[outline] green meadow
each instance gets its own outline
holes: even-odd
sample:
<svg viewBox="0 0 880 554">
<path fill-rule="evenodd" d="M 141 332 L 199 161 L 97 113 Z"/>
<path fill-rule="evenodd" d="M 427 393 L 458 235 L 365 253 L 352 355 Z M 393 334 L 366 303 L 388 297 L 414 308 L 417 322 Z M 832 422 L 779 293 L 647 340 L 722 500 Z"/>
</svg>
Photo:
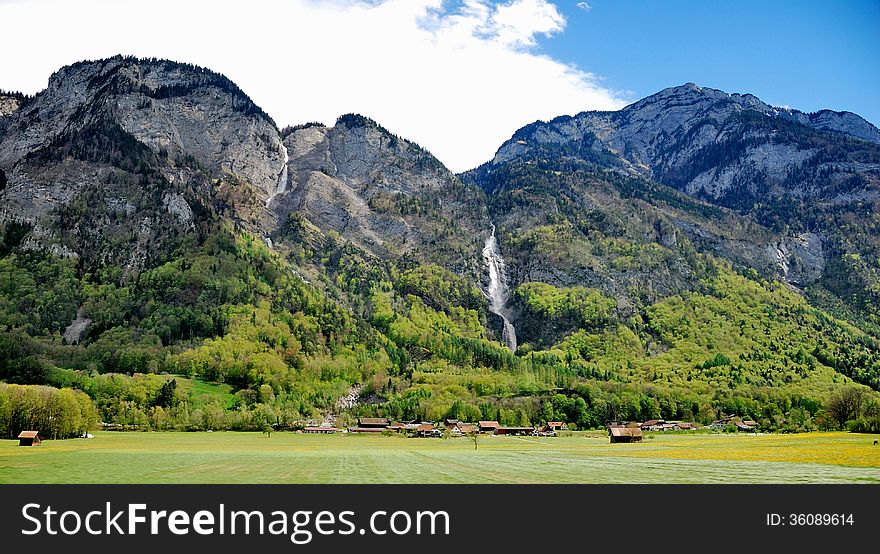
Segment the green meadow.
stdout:
<svg viewBox="0 0 880 554">
<path fill-rule="evenodd" d="M 848 433 L 818 433 L 787 435 L 758 435 L 666 434 L 650 435 L 640 444 L 611 444 L 599 433 L 544 438 L 479 436 L 477 449 L 469 438 L 423 439 L 393 436 L 273 434 L 230 432 L 200 433 L 154 432 L 102 432 L 93 439 L 46 441 L 39 447 L 19 447 L 17 441 L 0 440 L 0 483 L 880 483 L 880 445 L 873 445 L 876 436 Z"/>
</svg>

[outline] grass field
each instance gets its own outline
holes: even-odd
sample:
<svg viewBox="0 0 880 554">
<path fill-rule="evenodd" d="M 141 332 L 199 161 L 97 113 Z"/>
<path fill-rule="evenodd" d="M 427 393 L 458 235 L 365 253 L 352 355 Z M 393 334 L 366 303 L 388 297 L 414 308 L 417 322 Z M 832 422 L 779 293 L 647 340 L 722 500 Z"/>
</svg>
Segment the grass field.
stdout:
<svg viewBox="0 0 880 554">
<path fill-rule="evenodd" d="M 545 438 L 520 437 L 480 437 L 477 450 L 470 439 L 424 439 L 376 436 L 332 436 L 274 433 L 270 438 L 258 433 L 134 433 L 104 432 L 91 439 L 47 441 L 41 447 L 19 448 L 16 441 L 0 440 L 0 483 L 866 483 L 880 483 L 880 446 L 872 445 L 876 436 L 842 433 L 816 433 L 796 435 L 658 435 L 639 444 L 609 444 L 607 438 L 580 436 Z"/>
<path fill-rule="evenodd" d="M 192 379 L 176 375 L 168 377 L 176 379 L 183 391 L 190 391 L 197 396 L 206 395 L 218 397 L 226 408 L 230 408 L 233 404 L 234 400 L 234 396 L 230 385 L 203 381 L 199 379 Z"/>
</svg>

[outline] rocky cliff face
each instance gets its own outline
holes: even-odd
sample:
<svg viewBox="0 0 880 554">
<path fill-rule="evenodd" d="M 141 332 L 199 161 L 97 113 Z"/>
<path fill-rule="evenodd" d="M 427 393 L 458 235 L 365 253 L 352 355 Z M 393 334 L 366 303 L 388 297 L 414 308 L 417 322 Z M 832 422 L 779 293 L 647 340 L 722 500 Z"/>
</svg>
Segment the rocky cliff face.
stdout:
<svg viewBox="0 0 880 554">
<path fill-rule="evenodd" d="M 9 133 L 0 147 L 0 165 L 11 168 L 26 155 L 98 122 L 109 120 L 157 153 L 161 152 L 171 157 L 192 157 L 197 163 L 215 173 L 230 173 L 266 191 L 273 185 L 283 158 L 280 138 L 272 120 L 241 91 L 225 77 L 199 67 L 160 60 L 149 61 L 118 57 L 94 62 L 81 62 L 61 69 L 50 77 L 48 87 L 32 100 L 8 122 Z"/>
<path fill-rule="evenodd" d="M 290 191 L 277 199 L 277 210 L 282 217 L 287 213 L 296 212 L 326 233 L 333 231 L 362 248 L 380 257 L 409 255 L 422 261 L 439 263 L 457 272 L 475 277 L 480 275 L 479 250 L 491 227 L 481 191 L 473 186 L 465 185 L 428 152 L 410 142 L 395 136 L 371 120 L 362 116 L 348 115 L 340 118 L 334 127 L 309 125 L 293 128 L 284 138 L 290 157 Z"/>
<path fill-rule="evenodd" d="M 0 136 L 0 165 L 7 182 L 2 192 L 2 220 L 26 221 L 34 227 L 28 240 L 33 247 L 45 246 L 56 253 L 121 264 L 128 272 L 141 270 L 151 256 L 195 231 L 195 212 L 206 209 L 220 210 L 256 227 L 267 218 L 256 206 L 273 191 L 283 160 L 283 146 L 274 122 L 224 77 L 199 67 L 171 62 L 117 57 L 67 66 L 51 76 L 47 89 L 17 106 L 4 100 L 3 132 Z"/>
<path fill-rule="evenodd" d="M 480 189 L 464 185 L 433 156 L 416 145 L 395 136 L 365 117 L 345 116 L 333 129 L 318 125 L 289 129 L 283 140 L 273 121 L 227 78 L 202 68 L 167 61 L 118 58 L 66 66 L 51 77 L 47 89 L 23 104 L 11 95 L 1 100 L 0 167 L 5 178 L 0 219 L 26 221 L 35 227 L 28 240 L 62 254 L 123 263 L 130 271 L 142 268 L 149 258 L 146 245 L 191 232 L 195 226 L 195 214 L 206 209 L 217 212 L 266 237 L 276 237 L 291 211 L 297 213 L 325 234 L 334 232 L 379 257 L 408 255 L 437 262 L 475 277 L 480 273 L 479 248 L 490 227 Z"/>
<path fill-rule="evenodd" d="M 0 119 L 11 114 L 17 110 L 20 105 L 21 100 L 16 96 L 9 94 L 0 93 Z"/>
</svg>

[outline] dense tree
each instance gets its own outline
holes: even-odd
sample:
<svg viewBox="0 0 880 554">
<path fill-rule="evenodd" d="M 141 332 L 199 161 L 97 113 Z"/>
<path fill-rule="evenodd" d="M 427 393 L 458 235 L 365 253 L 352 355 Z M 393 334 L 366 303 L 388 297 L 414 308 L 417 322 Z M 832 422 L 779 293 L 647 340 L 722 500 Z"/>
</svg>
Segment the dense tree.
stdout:
<svg viewBox="0 0 880 554">
<path fill-rule="evenodd" d="M 853 387 L 847 387 L 832 395 L 828 402 L 826 410 L 833 420 L 843 429 L 848 421 L 857 419 L 861 413 L 862 405 L 865 399 L 865 394 L 863 390 Z"/>
</svg>

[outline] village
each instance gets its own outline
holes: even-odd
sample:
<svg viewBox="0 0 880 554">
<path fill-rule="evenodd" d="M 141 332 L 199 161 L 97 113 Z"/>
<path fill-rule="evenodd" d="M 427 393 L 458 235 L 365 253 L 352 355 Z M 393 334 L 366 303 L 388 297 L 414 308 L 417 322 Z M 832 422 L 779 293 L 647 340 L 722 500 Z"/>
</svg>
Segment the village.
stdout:
<svg viewBox="0 0 880 554">
<path fill-rule="evenodd" d="M 539 427 L 531 426 L 503 426 L 497 421 L 481 421 L 474 423 L 463 422 L 457 419 L 447 419 L 439 423 L 431 422 L 392 422 L 385 418 L 373 417 L 361 417 L 357 419 L 357 425 L 341 429 L 326 423 L 318 426 L 307 426 L 303 429 L 303 433 L 333 434 L 338 433 L 397 433 L 411 436 L 429 438 L 443 438 L 445 433 L 451 436 L 470 436 L 479 434 L 502 435 L 555 436 L 557 432 L 567 428 L 566 424 L 562 422 L 549 422 L 545 425 Z"/>
<path fill-rule="evenodd" d="M 480 421 L 473 423 L 464 422 L 457 419 L 446 419 L 441 422 L 395 422 L 379 417 L 359 417 L 356 425 L 344 428 L 340 428 L 326 422 L 320 425 L 310 425 L 303 428 L 302 433 L 320 434 L 350 433 L 354 434 L 385 433 L 389 434 L 393 433 L 422 438 L 441 438 L 445 436 L 457 437 L 479 435 L 499 435 L 546 437 L 557 436 L 558 432 L 568 430 L 567 423 L 560 421 L 550 421 L 540 426 L 505 426 L 494 420 Z M 641 442 L 644 432 L 695 431 L 699 430 L 718 431 L 724 430 L 744 432 L 756 432 L 757 422 L 732 416 L 725 416 L 704 427 L 692 422 L 669 421 L 654 419 L 643 422 L 617 422 L 607 425 L 608 435 L 611 443 Z"/>
<path fill-rule="evenodd" d="M 326 420 L 320 424 L 309 424 L 299 430 L 306 434 L 397 434 L 411 437 L 436 438 L 484 435 L 501 436 L 505 435 L 512 436 L 554 437 L 561 431 L 569 430 L 568 423 L 560 421 L 550 421 L 540 426 L 505 426 L 494 420 L 483 420 L 473 423 L 448 418 L 440 422 L 394 422 L 382 417 L 359 417 L 355 426 L 339 428 L 331 421 Z M 607 427 L 610 443 L 624 443 L 641 442 L 645 432 L 705 431 L 714 432 L 726 431 L 735 432 L 757 432 L 757 422 L 734 416 L 722 416 L 719 420 L 702 427 L 695 423 L 654 419 L 643 422 L 612 422 Z M 43 439 L 36 430 L 24 430 L 18 436 L 19 446 L 40 446 Z M 124 427 L 117 425 L 102 423 L 102 431 L 138 431 L 137 426 Z M 82 438 L 93 438 L 92 433 L 85 433 Z M 279 430 L 278 426 L 273 426 L 275 431 Z"/>
</svg>

